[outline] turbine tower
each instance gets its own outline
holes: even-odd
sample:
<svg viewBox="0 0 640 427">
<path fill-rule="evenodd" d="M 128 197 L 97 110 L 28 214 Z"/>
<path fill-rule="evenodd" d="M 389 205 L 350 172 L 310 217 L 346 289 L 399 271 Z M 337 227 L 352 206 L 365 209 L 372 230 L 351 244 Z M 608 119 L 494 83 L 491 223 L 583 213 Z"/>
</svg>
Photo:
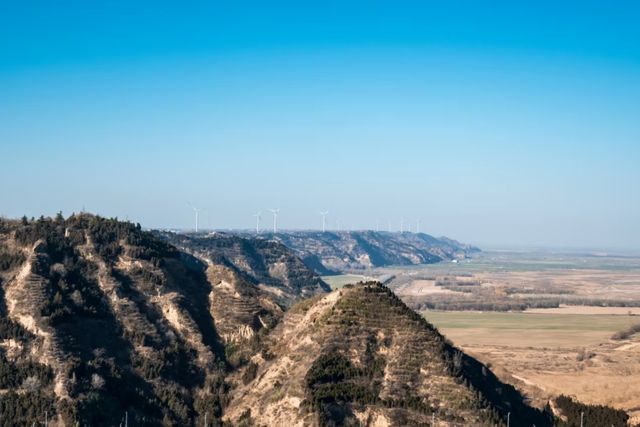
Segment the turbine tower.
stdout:
<svg viewBox="0 0 640 427">
<path fill-rule="evenodd" d="M 326 229 L 326 216 L 327 216 L 329 212 L 327 211 L 321 211 L 320 214 L 322 217 L 322 232 L 324 233 Z"/>
<path fill-rule="evenodd" d="M 199 213 L 203 210 L 199 208 L 197 208 L 190 203 L 188 201 L 188 205 L 194 210 L 195 216 L 195 231 L 197 234 L 199 227 Z"/>
<path fill-rule="evenodd" d="M 377 218 L 376 220 L 376 232 L 379 232 L 380 230 L 380 222 Z"/>
<path fill-rule="evenodd" d="M 404 231 L 404 219 L 405 218 L 401 217 L 400 224 L 400 233 L 403 233 Z"/>
<path fill-rule="evenodd" d="M 420 232 L 420 219 L 418 219 L 416 223 L 416 233 L 419 234 Z"/>
<path fill-rule="evenodd" d="M 277 217 L 280 210 L 281 209 L 269 209 L 269 210 L 273 215 L 273 232 L 274 234 L 277 233 Z"/>
<path fill-rule="evenodd" d="M 256 234 L 259 234 L 260 230 L 260 224 L 261 216 L 261 212 L 258 212 L 252 216 L 256 217 Z"/>
</svg>

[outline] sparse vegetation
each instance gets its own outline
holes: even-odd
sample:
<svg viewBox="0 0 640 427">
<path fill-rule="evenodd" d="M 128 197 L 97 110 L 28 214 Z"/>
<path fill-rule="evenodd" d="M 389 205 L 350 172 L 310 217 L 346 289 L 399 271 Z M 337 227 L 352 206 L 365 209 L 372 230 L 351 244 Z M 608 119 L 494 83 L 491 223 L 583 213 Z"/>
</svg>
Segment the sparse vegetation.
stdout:
<svg viewBox="0 0 640 427">
<path fill-rule="evenodd" d="M 51 369 L 45 366 L 28 361 L 17 363 L 12 363 L 8 361 L 4 355 L 0 351 L 0 389 L 12 389 L 16 390 L 24 385 L 37 383 L 38 386 L 47 386 L 51 381 L 53 377 Z"/>
<path fill-rule="evenodd" d="M 624 340 L 629 338 L 635 334 L 640 333 L 640 323 L 637 323 L 621 331 L 615 333 L 611 338 L 611 339 L 616 340 Z"/>
<path fill-rule="evenodd" d="M 572 398 L 564 395 L 555 399 L 555 405 L 564 419 L 557 418 L 556 426 L 561 427 L 577 427 L 581 426 L 581 418 L 583 414 L 586 421 L 586 425 L 601 426 L 626 427 L 629 417 L 624 411 L 615 409 L 604 405 L 588 405 L 576 401 Z"/>
<path fill-rule="evenodd" d="M 12 269 L 19 266 L 24 263 L 26 259 L 23 253 L 19 252 L 12 252 L 0 247 L 0 272 Z"/>
</svg>

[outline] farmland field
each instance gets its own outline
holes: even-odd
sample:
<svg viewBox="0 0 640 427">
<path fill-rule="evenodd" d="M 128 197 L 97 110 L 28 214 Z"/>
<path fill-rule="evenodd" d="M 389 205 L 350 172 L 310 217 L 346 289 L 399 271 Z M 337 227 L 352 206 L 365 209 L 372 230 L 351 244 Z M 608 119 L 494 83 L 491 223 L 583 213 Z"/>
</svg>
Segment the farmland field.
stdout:
<svg viewBox="0 0 640 427">
<path fill-rule="evenodd" d="M 404 267 L 392 267 L 374 270 L 371 275 L 393 274 L 394 279 L 389 286 L 406 302 L 421 313 L 457 346 L 490 366 L 501 379 L 514 385 L 538 406 L 543 407 L 550 398 L 561 393 L 572 395 L 585 402 L 610 405 L 626 410 L 640 423 L 640 333 L 619 341 L 610 339 L 616 333 L 640 322 L 640 256 L 610 255 L 600 253 L 570 254 L 511 252 L 486 252 L 460 262 Z"/>
<path fill-rule="evenodd" d="M 640 421 L 640 333 L 618 342 L 610 339 L 614 333 L 640 321 L 640 316 L 624 314 L 576 314 L 567 309 L 568 314 L 552 313 L 439 312 L 423 312 L 424 317 L 437 326 L 444 335 L 456 345 L 490 366 L 501 379 L 515 385 L 537 405 L 543 407 L 550 397 L 561 393 L 573 395 L 588 403 L 606 404 L 627 410 L 634 418 L 634 423 Z M 585 306 L 577 309 L 590 309 Z"/>
<path fill-rule="evenodd" d="M 609 339 L 614 333 L 628 327 L 635 322 L 640 323 L 640 316 L 616 315 L 551 314 L 479 312 L 446 312 L 424 311 L 425 318 L 435 325 L 449 338 L 461 345 L 499 345 L 545 347 L 571 347 L 593 345 Z"/>
</svg>

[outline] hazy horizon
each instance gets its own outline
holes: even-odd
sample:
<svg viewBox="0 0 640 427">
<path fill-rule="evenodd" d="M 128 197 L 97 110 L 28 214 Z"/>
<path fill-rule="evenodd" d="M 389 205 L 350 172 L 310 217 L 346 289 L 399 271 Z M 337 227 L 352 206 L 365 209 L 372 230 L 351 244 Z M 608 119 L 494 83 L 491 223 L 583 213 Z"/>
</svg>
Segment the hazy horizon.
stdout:
<svg viewBox="0 0 640 427">
<path fill-rule="evenodd" d="M 382 230 L 398 230 L 402 216 L 414 231 L 417 219 L 423 232 L 485 247 L 559 247 L 640 250 L 640 26 L 640 5 L 624 2 L 604 5 L 597 2 L 495 3 L 428 4 L 412 2 L 330 2 L 317 6 L 294 3 L 223 5 L 196 2 L 184 8 L 148 2 L 104 4 L 31 2 L 0 5 L 0 158 L 0 215 L 14 217 L 90 211 L 132 220 L 150 228 L 193 228 L 192 204 L 202 208 L 201 228 L 254 228 L 256 212 L 263 211 L 263 228 L 270 226 L 269 208 L 280 208 L 279 224 L 283 228 L 321 228 L 320 211 L 329 210 L 328 228 L 374 228 L 378 219 Z"/>
</svg>

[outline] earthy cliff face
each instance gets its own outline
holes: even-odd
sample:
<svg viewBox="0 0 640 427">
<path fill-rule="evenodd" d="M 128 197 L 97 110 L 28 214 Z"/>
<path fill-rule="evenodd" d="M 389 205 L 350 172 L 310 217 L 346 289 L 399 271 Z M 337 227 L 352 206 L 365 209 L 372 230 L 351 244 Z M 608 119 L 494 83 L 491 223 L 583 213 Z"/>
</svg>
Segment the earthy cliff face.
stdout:
<svg viewBox="0 0 640 427">
<path fill-rule="evenodd" d="M 0 221 L 0 410 L 0 426 L 10 421 L 25 424 L 42 419 L 47 412 L 52 425 L 71 425 L 76 421 L 93 425 L 117 425 L 125 412 L 133 423 L 190 425 L 207 415 L 210 421 L 221 416 L 226 387 L 224 377 L 229 369 L 241 364 L 259 346 L 260 334 L 277 324 L 288 306 L 298 299 L 325 292 L 328 287 L 283 245 L 273 242 L 254 242 L 236 237 L 182 241 L 185 252 L 132 224 L 79 214 L 66 220 L 62 218 L 31 221 Z"/>
<path fill-rule="evenodd" d="M 513 387 L 503 384 L 483 365 L 454 348 L 426 321 L 408 308 L 385 287 L 376 283 L 354 285 L 302 303 L 289 311 L 279 326 L 269 335 L 267 347 L 233 378 L 235 383 L 226 417 L 229 421 L 272 425 L 429 425 L 434 418 L 439 426 L 468 425 L 502 425 L 510 411 L 513 425 L 524 425 L 525 420 L 538 426 L 550 425 L 544 414 L 527 406 Z"/>
<path fill-rule="evenodd" d="M 162 238 L 184 251 L 191 253 L 208 265 L 207 276 L 213 287 L 212 302 L 212 310 L 219 333 L 226 342 L 239 343 L 252 339 L 255 333 L 264 328 L 270 328 L 280 319 L 285 309 L 298 300 L 329 291 L 329 287 L 289 249 L 277 242 L 241 237 L 219 233 L 209 236 L 157 233 Z"/>
<path fill-rule="evenodd" d="M 320 232 L 302 231 L 294 232 L 265 233 L 262 237 L 279 241 L 296 251 L 309 267 L 321 275 L 392 265 L 407 265 L 439 262 L 445 260 L 460 259 L 479 249 L 445 238 L 436 238 L 424 233 L 397 233 L 366 231 Z"/>
<path fill-rule="evenodd" d="M 276 241 L 248 236 L 241 237 L 224 233 L 215 233 L 207 236 L 166 233 L 156 233 L 171 244 L 200 258 L 206 262 L 227 266 L 247 281 L 276 296 L 279 303 L 285 306 L 289 306 L 297 300 L 319 294 L 331 290 L 291 249 Z"/>
<path fill-rule="evenodd" d="M 5 392 L 0 400 L 3 416 L 0 423 L 25 425 L 42 420 L 46 410 L 52 425 L 72 425 L 76 421 L 93 425 L 117 425 L 127 410 L 129 419 L 138 423 L 190 423 L 208 412 L 213 416 L 221 414 L 222 377 L 224 373 L 224 345 L 216 330 L 212 314 L 212 287 L 207 278 L 207 265 L 150 236 L 131 224 L 82 215 L 65 220 L 42 220 L 21 223 L 2 221 L 0 233 L 0 246 L 3 260 L 0 314 L 3 327 L 0 331 L 0 359 L 5 368 L 16 372 L 10 384 L 1 385 Z"/>
</svg>

